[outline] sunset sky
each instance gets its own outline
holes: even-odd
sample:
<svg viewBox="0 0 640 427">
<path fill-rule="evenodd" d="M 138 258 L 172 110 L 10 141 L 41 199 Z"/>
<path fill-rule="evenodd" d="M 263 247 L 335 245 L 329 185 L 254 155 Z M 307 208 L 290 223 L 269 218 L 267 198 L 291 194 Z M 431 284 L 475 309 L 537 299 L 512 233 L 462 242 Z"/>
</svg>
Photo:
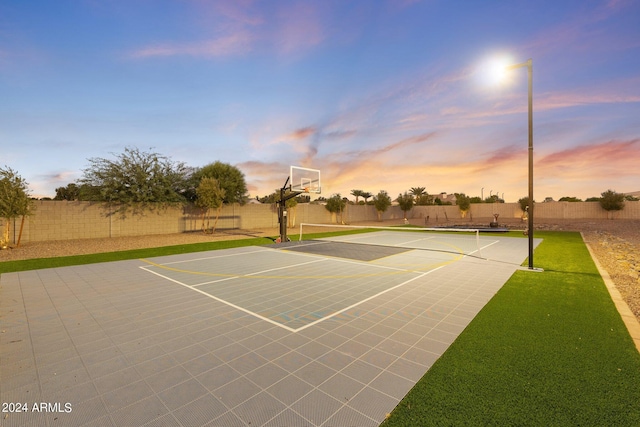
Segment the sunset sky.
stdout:
<svg viewBox="0 0 640 427">
<path fill-rule="evenodd" d="M 510 70 L 502 82 L 490 82 L 481 70 L 490 58 L 500 57 L 514 64 L 533 59 L 535 199 L 598 196 L 607 189 L 623 192 L 640 191 L 640 2 L 633 0 L 452 1 L 448 0 L 267 0 L 3 0 L 0 4 L 0 165 L 12 168 L 28 181 L 33 196 L 55 196 L 55 189 L 77 180 L 91 157 L 109 157 L 129 146 L 158 152 L 194 167 L 220 160 L 237 166 L 245 175 L 251 197 L 268 195 L 285 182 L 291 164 L 322 170 L 322 196 L 360 189 L 374 194 L 384 189 L 393 197 L 413 187 L 425 187 L 428 194 L 462 192 L 470 196 L 498 194 L 511 203 L 527 195 L 527 69 Z"/>
</svg>

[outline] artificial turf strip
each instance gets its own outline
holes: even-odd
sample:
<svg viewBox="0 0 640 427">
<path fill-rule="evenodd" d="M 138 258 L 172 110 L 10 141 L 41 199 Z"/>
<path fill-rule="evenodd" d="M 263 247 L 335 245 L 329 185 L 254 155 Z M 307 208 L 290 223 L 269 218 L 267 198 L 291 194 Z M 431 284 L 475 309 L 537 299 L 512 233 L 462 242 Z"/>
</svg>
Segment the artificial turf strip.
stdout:
<svg viewBox="0 0 640 427">
<path fill-rule="evenodd" d="M 22 260 L 0 262 L 0 274 L 5 273 L 50 268 L 106 262 L 155 257 L 232 248 L 273 244 L 275 238 L 259 237 L 253 238 L 178 245 L 102 253 Z M 325 237 L 337 235 L 356 234 L 370 232 L 370 230 L 363 229 L 303 235 L 303 239 L 308 240 L 320 237 Z M 298 240 L 299 235 L 290 236 L 292 240 Z"/>
<path fill-rule="evenodd" d="M 231 248 L 247 246 L 264 245 L 274 242 L 263 238 L 253 238 L 251 239 L 245 239 L 198 243 L 121 251 L 47 258 L 42 258 L 23 260 L 0 262 L 0 274 L 10 272 L 78 265 L 134 259 L 155 257 L 169 255 Z"/>
<path fill-rule="evenodd" d="M 506 426 L 640 426 L 640 357 L 579 234 L 575 233 L 541 232 L 535 236 L 545 238 L 534 254 L 535 266 L 544 268 L 544 272 L 517 271 L 451 346 L 397 406 L 382 426 Z"/>
</svg>

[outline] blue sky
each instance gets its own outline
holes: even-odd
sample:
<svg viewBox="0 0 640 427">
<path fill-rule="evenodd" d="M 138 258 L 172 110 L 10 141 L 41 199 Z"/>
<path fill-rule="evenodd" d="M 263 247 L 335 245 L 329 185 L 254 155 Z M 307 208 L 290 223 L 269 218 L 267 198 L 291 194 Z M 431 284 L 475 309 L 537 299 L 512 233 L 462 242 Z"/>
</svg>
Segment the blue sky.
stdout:
<svg viewBox="0 0 640 427">
<path fill-rule="evenodd" d="M 511 202 L 527 195 L 527 69 L 512 70 L 501 84 L 489 84 L 479 71 L 489 58 L 506 57 L 513 64 L 533 59 L 535 199 L 597 196 L 608 188 L 621 192 L 640 191 L 640 2 L 632 0 L 477 1 L 419 0 L 304 1 L 200 0 L 3 0 L 0 4 L 0 164 L 13 168 L 29 182 L 33 196 L 53 196 L 56 188 L 77 180 L 91 157 L 109 157 L 129 146 L 158 152 L 195 167 L 219 160 L 234 165 L 244 172 L 251 196 L 265 196 L 284 183 L 291 164 L 322 170 L 323 197 L 358 189 L 375 193 L 385 189 L 392 197 L 413 187 L 425 187 L 428 193 L 463 192 L 471 196 L 498 194 Z"/>
</svg>

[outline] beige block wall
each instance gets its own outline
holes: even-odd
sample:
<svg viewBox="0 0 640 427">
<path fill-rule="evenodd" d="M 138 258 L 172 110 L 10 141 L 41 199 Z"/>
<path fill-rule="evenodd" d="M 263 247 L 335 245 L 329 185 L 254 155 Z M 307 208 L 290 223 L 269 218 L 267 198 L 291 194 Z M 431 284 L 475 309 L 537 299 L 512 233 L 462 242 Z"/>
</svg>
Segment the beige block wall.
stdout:
<svg viewBox="0 0 640 427">
<path fill-rule="evenodd" d="M 123 219 L 119 215 L 107 216 L 103 204 L 86 202 L 50 201 L 35 201 L 35 213 L 25 220 L 22 242 L 145 235 L 180 233 L 200 230 L 202 220 L 198 211 L 180 207 L 148 212 L 144 215 L 129 215 Z M 535 219 L 640 219 L 640 201 L 626 202 L 623 211 L 611 212 L 604 211 L 597 202 L 583 202 L 575 203 L 563 202 L 539 203 L 535 205 Z M 271 229 L 279 227 L 276 205 L 249 204 L 242 206 L 236 204 L 224 207 L 221 211 L 217 229 Z M 331 215 L 323 205 L 299 204 L 288 212 L 289 226 L 293 227 L 303 223 L 353 223 L 378 220 L 374 206 L 348 205 L 342 216 Z M 424 219 L 425 225 L 434 225 L 439 222 L 463 220 L 458 206 L 416 206 L 406 214 L 410 219 Z M 491 219 L 497 212 L 499 219 L 520 218 L 523 213 L 517 203 L 500 204 L 472 204 L 469 212 L 464 220 L 480 220 Z M 382 220 L 402 219 L 404 214 L 398 206 L 392 206 L 382 216 Z M 20 218 L 10 222 L 10 242 L 16 242 L 20 226 Z M 4 225 L 6 220 L 1 219 L 0 225 Z"/>
</svg>

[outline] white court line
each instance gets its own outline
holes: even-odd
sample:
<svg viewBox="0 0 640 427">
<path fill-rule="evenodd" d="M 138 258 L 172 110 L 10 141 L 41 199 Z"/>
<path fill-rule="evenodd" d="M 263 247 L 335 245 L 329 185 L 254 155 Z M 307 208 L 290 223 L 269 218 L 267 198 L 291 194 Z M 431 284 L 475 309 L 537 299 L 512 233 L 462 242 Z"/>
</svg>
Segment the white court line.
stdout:
<svg viewBox="0 0 640 427">
<path fill-rule="evenodd" d="M 317 240 L 321 240 L 331 242 L 349 242 L 355 240 L 368 238 L 366 237 L 373 237 L 369 235 L 366 235 L 369 233 L 365 233 L 363 234 L 355 235 L 335 236 L 338 237 L 342 237 L 339 239 L 335 239 L 335 237 L 321 238 Z"/>
<path fill-rule="evenodd" d="M 465 254 L 463 258 L 470 256 L 477 252 L 480 253 L 480 258 L 482 258 L 488 260 L 490 259 L 486 258 L 483 258 L 481 254 L 481 252 L 482 250 L 491 246 L 495 244 L 500 242 L 500 240 L 496 240 L 484 246 L 482 246 L 478 249 L 471 252 L 467 254 Z"/>
<path fill-rule="evenodd" d="M 404 235 L 413 234 L 417 234 L 417 232 L 404 232 L 400 231 L 396 232 L 387 232 L 383 231 L 379 234 L 373 233 L 367 233 L 359 235 L 345 236 L 347 238 L 336 240 L 327 240 L 329 241 L 340 242 L 344 242 L 346 243 L 357 240 L 374 238 L 374 245 L 391 246 L 396 246 L 400 244 L 405 244 L 404 242 L 397 244 L 376 243 L 375 241 L 377 236 L 377 238 L 389 236 L 397 237 L 401 237 Z M 430 236 L 426 237 L 422 237 L 413 241 L 426 240 L 435 238 L 438 236 Z"/>
<path fill-rule="evenodd" d="M 310 253 L 301 253 L 294 251 L 290 251 L 286 249 L 282 249 L 268 248 L 271 250 L 282 252 L 295 255 L 304 256 L 314 258 L 321 258 L 325 260 L 330 260 L 339 262 L 352 264 L 371 267 L 376 267 L 384 269 L 395 270 L 410 273 L 416 273 L 416 271 L 408 269 L 381 265 L 375 264 L 370 261 L 362 261 L 358 260 L 346 259 L 338 257 L 333 257 L 322 255 Z M 335 243 L 337 242 L 331 241 L 327 243 Z"/>
<path fill-rule="evenodd" d="M 301 256 L 312 257 L 312 261 L 274 268 L 248 274 L 222 278 L 219 280 L 193 285 L 188 285 L 179 281 L 149 269 L 154 265 L 146 266 L 140 266 L 140 268 L 155 275 L 195 291 L 210 298 L 284 329 L 290 332 L 296 333 L 338 315 L 359 305 L 414 281 L 440 269 L 448 265 L 442 265 L 431 270 L 420 273 L 412 270 L 394 267 L 377 265 L 367 262 L 320 256 L 315 254 L 297 253 L 296 252 L 272 248 L 260 248 L 259 250 L 234 254 L 224 255 L 216 257 L 208 257 L 196 259 L 202 260 L 253 253 L 275 251 Z M 296 329 L 266 317 L 208 293 L 197 288 L 197 286 L 231 280 L 265 273 L 278 270 L 306 265 L 330 260 L 377 268 L 400 271 L 417 275 L 397 285 L 379 292 L 360 301 Z M 179 261 L 165 264 L 157 264 L 156 266 L 160 268 L 165 265 L 187 262 L 189 261 Z M 496 241 L 491 244 L 498 243 Z"/>
<path fill-rule="evenodd" d="M 244 252 L 235 253 L 222 255 L 213 256 L 197 258 L 193 258 L 188 260 L 175 261 L 161 264 L 159 263 L 156 265 L 168 265 L 184 263 L 195 261 L 207 260 L 219 258 L 230 257 L 245 255 L 255 253 L 265 252 L 265 248 L 260 248 L 255 250 Z"/>
<path fill-rule="evenodd" d="M 291 247 L 296 248 L 309 246 L 322 245 L 332 243 L 336 243 L 336 241 L 332 241 L 328 240 L 326 241 L 315 241 L 302 244 L 297 244 L 294 246 L 286 246 L 281 250 L 287 250 L 288 247 Z"/>
<path fill-rule="evenodd" d="M 399 243 L 393 246 L 404 245 L 406 245 L 411 244 L 415 242 L 419 242 L 429 240 L 435 239 L 437 237 L 435 236 L 431 236 L 429 237 L 421 238 Z"/>
<path fill-rule="evenodd" d="M 338 315 L 346 311 L 370 300 L 407 284 L 418 279 L 423 277 L 444 267 L 444 265 L 436 268 L 423 273 L 407 280 L 406 281 L 364 299 L 347 307 L 322 318 L 305 325 L 299 328 L 294 330 L 294 332 L 298 332 L 314 325 L 320 322 Z"/>
<path fill-rule="evenodd" d="M 394 243 L 377 243 L 374 241 L 373 245 L 377 245 L 393 247 L 406 247 L 402 245 L 409 245 L 413 243 L 437 239 L 445 236 L 449 238 L 465 240 L 467 237 L 453 235 L 451 234 L 440 233 L 440 234 L 426 236 L 416 239 Z M 381 236 L 389 236 L 400 237 L 403 235 L 414 234 L 414 235 L 419 233 L 410 231 L 404 232 L 400 231 L 386 232 L 382 231 L 376 236 L 369 234 L 350 236 L 344 239 L 336 240 L 327 240 L 329 241 L 342 242 L 346 243 L 361 239 L 375 238 Z M 412 248 L 414 249 L 429 250 L 429 248 Z"/>
<path fill-rule="evenodd" d="M 224 304 L 258 318 L 272 324 L 283 328 L 291 332 L 297 332 L 297 330 L 265 317 L 251 311 L 210 294 L 176 280 L 170 278 L 163 275 L 147 269 L 146 266 L 141 266 L 142 269 L 158 276 L 166 279 L 170 281 L 188 288 L 199 293 Z"/>
<path fill-rule="evenodd" d="M 300 267 L 301 266 L 319 262 L 327 261 L 327 258 L 320 258 L 322 259 L 317 259 L 313 261 L 304 262 L 302 263 L 273 268 L 256 272 L 243 275 L 239 275 L 231 277 L 228 277 L 216 280 L 190 285 L 194 287 L 201 286 L 207 284 L 218 283 L 227 280 L 231 280 L 244 277 L 252 276 L 269 272 L 279 270 L 296 267 Z"/>
</svg>

